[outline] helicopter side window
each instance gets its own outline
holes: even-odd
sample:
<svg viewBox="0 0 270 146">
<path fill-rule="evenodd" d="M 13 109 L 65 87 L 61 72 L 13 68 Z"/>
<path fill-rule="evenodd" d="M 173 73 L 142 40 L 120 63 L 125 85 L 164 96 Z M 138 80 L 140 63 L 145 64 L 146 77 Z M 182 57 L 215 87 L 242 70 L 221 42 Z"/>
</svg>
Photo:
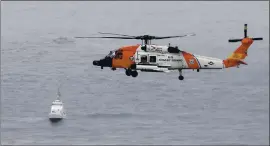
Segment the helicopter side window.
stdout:
<svg viewBox="0 0 270 146">
<path fill-rule="evenodd" d="M 123 58 L 123 54 L 122 51 L 117 51 L 115 57 L 113 58 L 118 59 L 122 59 Z"/>
<path fill-rule="evenodd" d="M 175 47 L 169 46 L 168 48 L 168 52 L 171 53 L 179 53 L 180 51 L 177 46 Z"/>
<path fill-rule="evenodd" d="M 141 58 L 141 63 L 147 63 L 147 56 L 146 55 L 142 55 Z"/>
<path fill-rule="evenodd" d="M 150 56 L 150 62 L 155 63 L 156 61 L 156 56 Z"/>
</svg>

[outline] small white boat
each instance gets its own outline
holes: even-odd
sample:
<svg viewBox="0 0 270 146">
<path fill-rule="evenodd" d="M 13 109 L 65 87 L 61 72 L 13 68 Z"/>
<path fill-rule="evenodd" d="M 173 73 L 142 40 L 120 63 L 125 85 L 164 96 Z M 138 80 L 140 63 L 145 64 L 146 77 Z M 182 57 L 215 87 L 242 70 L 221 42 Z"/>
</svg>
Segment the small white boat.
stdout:
<svg viewBox="0 0 270 146">
<path fill-rule="evenodd" d="M 58 89 L 58 98 L 54 101 L 53 101 L 51 106 L 51 110 L 49 114 L 49 118 L 51 122 L 57 122 L 61 120 L 66 117 L 66 115 L 63 102 L 60 99 L 60 93 Z"/>
</svg>

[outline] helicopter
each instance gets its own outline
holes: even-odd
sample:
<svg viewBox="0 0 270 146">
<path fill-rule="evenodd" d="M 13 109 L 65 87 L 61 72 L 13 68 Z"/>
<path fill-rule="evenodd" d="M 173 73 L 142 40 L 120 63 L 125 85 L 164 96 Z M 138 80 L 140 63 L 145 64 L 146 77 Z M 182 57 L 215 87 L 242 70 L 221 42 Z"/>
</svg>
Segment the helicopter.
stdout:
<svg viewBox="0 0 270 146">
<path fill-rule="evenodd" d="M 124 35 L 126 34 L 107 33 L 99 32 L 99 34 L 116 35 L 118 36 L 90 37 L 74 37 L 77 38 L 92 38 L 127 39 L 132 39 L 141 40 L 142 44 L 123 46 L 118 49 L 113 50 L 107 55 L 103 58 L 98 60 L 94 60 L 93 63 L 94 66 L 100 66 L 102 70 L 104 66 L 105 67 L 110 67 L 113 71 L 119 68 L 125 69 L 125 73 L 127 76 L 138 77 L 138 71 L 145 72 L 161 72 L 166 73 L 175 70 L 179 70 L 179 80 L 185 80 L 182 71 L 185 70 L 197 70 L 198 73 L 200 70 L 209 69 L 223 69 L 233 67 L 239 68 L 240 64 L 247 65 L 247 64 L 244 60 L 248 54 L 247 53 L 249 48 L 253 42 L 253 41 L 262 40 L 264 39 L 262 37 L 258 38 L 251 38 L 247 36 L 247 24 L 244 24 L 244 38 L 240 39 L 229 39 L 228 42 L 241 42 L 241 45 L 226 59 L 222 59 L 211 57 L 193 54 L 184 50 L 180 50 L 177 46 L 173 46 L 155 45 L 151 44 L 151 40 L 156 40 L 174 38 L 180 38 L 190 36 L 195 36 L 195 33 L 191 33 L 183 35 L 175 36 L 163 36 L 165 37 L 146 35 L 138 36 Z"/>
</svg>

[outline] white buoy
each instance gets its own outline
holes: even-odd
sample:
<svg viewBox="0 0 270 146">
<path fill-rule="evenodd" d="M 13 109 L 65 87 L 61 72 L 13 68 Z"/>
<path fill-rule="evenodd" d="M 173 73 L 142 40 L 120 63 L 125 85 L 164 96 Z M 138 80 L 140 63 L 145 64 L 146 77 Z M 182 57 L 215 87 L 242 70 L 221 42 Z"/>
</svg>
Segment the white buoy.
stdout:
<svg viewBox="0 0 270 146">
<path fill-rule="evenodd" d="M 66 117 L 66 115 L 63 102 L 60 99 L 61 93 L 60 95 L 59 87 L 58 90 L 57 99 L 52 102 L 51 109 L 49 114 L 49 118 L 51 122 L 57 122 L 61 120 Z"/>
</svg>

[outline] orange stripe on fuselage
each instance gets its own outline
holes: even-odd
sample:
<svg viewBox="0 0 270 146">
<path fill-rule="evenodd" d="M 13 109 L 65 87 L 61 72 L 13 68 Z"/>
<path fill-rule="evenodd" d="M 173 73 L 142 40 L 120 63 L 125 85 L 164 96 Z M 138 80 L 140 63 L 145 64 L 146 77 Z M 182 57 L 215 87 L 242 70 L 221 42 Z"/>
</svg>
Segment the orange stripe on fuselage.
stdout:
<svg viewBox="0 0 270 146">
<path fill-rule="evenodd" d="M 128 68 L 132 65 L 130 64 L 134 64 L 134 60 L 133 62 L 130 58 L 131 57 L 135 54 L 137 50 L 140 45 L 134 45 L 130 46 L 126 46 L 122 47 L 116 51 L 122 51 L 122 55 L 123 54 L 121 59 L 117 58 L 119 59 L 113 58 L 112 64 L 112 67 L 117 68 Z"/>
<path fill-rule="evenodd" d="M 192 54 L 182 51 L 183 56 L 186 61 L 186 62 L 188 66 L 188 68 L 193 69 L 199 69 L 200 67 L 197 61 L 197 60 Z"/>
</svg>

